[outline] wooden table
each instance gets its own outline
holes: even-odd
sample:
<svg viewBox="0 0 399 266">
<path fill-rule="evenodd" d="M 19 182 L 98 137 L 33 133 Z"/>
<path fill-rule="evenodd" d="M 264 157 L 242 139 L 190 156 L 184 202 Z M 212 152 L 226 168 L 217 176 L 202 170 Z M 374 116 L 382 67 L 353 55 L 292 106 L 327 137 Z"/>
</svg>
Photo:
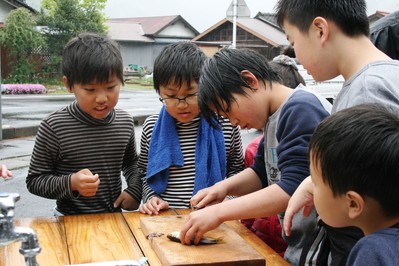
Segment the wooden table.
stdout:
<svg viewBox="0 0 399 266">
<path fill-rule="evenodd" d="M 126 212 L 122 213 L 94 214 L 57 217 L 22 218 L 15 221 L 16 226 L 31 227 L 36 231 L 42 250 L 36 258 L 40 266 L 51 266 L 120 260 L 138 260 L 143 256 L 147 257 L 149 266 L 161 265 L 160 261 L 140 227 L 140 217 L 145 216 L 137 212 Z M 246 241 L 262 255 L 266 258 L 266 265 L 289 265 L 286 261 L 247 228 L 237 221 L 231 221 L 225 223 L 232 228 Z M 0 266 L 25 266 L 24 257 L 18 252 L 22 242 L 17 242 L 8 246 L 0 247 Z M 181 215 L 188 214 L 190 210 L 177 209 L 164 211 L 159 215 Z"/>
</svg>

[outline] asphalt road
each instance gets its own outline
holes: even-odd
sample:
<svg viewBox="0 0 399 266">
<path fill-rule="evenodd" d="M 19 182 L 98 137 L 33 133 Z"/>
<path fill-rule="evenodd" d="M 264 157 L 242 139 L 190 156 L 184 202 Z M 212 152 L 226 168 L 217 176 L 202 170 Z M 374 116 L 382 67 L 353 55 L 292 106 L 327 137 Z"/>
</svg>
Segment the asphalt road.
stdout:
<svg viewBox="0 0 399 266">
<path fill-rule="evenodd" d="M 42 119 L 51 113 L 70 103 L 74 100 L 74 94 L 66 94 L 64 95 L 1 95 L 1 102 L 2 122 L 3 128 L 8 127 L 17 127 L 38 125 Z M 134 90 L 122 89 L 120 95 L 117 107 L 125 110 L 135 117 L 145 117 L 149 115 L 158 113 L 162 105 L 154 89 L 142 90 Z"/>
</svg>

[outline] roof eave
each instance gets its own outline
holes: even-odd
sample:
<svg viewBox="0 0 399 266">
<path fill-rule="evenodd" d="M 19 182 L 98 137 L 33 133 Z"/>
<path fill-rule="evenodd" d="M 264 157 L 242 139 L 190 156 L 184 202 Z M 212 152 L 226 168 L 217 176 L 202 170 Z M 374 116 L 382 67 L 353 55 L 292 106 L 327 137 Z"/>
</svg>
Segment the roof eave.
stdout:
<svg viewBox="0 0 399 266">
<path fill-rule="evenodd" d="M 15 0 L 4 0 L 4 2 L 5 2 L 16 8 L 24 7 L 25 8 L 32 12 L 32 13 L 37 14 L 38 11 L 33 8 L 25 3 Z"/>
</svg>

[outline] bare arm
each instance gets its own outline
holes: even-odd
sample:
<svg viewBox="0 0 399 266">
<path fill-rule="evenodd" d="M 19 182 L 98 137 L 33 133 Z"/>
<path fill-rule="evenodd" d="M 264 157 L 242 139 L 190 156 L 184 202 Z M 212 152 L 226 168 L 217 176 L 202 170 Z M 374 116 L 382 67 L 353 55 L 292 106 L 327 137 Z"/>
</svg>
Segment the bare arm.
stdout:
<svg viewBox="0 0 399 266">
<path fill-rule="evenodd" d="M 229 195 L 234 196 L 238 196 L 245 195 L 252 192 L 256 191 L 262 188 L 262 184 L 261 181 L 255 172 L 250 168 L 248 168 L 233 176 L 222 181 L 217 183 L 211 187 L 200 190 L 190 201 L 191 206 L 203 207 L 214 204 L 219 203 L 225 199 L 225 197 Z"/>
<path fill-rule="evenodd" d="M 201 237 L 207 232 L 216 228 L 222 223 L 226 221 L 233 220 L 250 218 L 268 216 L 279 213 L 284 211 L 288 203 L 290 196 L 277 185 L 274 184 L 258 191 L 240 197 L 207 207 L 201 210 L 193 212 L 189 215 L 181 230 L 180 235 L 183 244 L 189 244 L 192 238 L 195 236 L 194 243 L 198 243 Z"/>
</svg>

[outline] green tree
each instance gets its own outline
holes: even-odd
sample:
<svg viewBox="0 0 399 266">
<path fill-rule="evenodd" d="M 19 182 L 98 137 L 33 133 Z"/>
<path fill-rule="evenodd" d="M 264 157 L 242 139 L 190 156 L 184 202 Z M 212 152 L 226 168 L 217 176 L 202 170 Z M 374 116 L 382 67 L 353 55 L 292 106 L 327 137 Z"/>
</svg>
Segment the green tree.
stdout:
<svg viewBox="0 0 399 266">
<path fill-rule="evenodd" d="M 26 8 L 18 8 L 11 11 L 6 19 L 4 28 L 0 30 L 0 43 L 8 49 L 10 57 L 15 60 L 9 60 L 11 70 L 11 74 L 8 80 L 9 82 L 18 83 L 22 83 L 31 82 L 35 68 L 35 51 L 44 44 L 43 36 L 36 29 L 36 21 L 34 16 Z"/>
<path fill-rule="evenodd" d="M 85 32 L 106 33 L 107 29 L 105 25 L 106 18 L 103 11 L 107 0 L 42 0 L 41 6 L 42 5 L 38 20 L 38 24 L 47 27 L 44 32 L 46 39 L 48 51 L 50 55 L 54 71 L 60 72 L 59 67 L 62 57 L 63 48 L 68 41 L 80 33 Z"/>
</svg>

